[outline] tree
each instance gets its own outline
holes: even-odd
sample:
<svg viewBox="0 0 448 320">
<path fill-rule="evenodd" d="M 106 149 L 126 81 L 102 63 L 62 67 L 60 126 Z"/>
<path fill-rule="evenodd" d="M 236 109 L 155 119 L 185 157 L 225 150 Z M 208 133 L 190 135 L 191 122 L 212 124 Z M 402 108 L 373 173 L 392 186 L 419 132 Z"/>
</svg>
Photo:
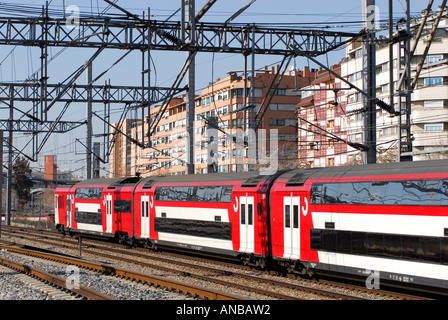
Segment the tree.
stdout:
<svg viewBox="0 0 448 320">
<path fill-rule="evenodd" d="M 24 204 L 29 201 L 30 201 L 31 197 L 30 191 L 32 186 L 33 186 L 33 182 L 30 176 L 32 172 L 29 161 L 24 158 L 19 157 L 13 166 L 14 174 L 14 180 L 13 187 L 16 191 L 17 195 L 19 199 L 19 206 L 23 208 Z"/>
</svg>

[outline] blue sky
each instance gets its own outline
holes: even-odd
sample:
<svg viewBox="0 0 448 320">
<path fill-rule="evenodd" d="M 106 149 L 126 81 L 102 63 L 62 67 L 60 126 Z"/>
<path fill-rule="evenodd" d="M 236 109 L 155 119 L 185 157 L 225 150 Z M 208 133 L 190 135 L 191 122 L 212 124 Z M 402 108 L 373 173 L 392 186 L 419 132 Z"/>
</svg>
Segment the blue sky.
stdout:
<svg viewBox="0 0 448 320">
<path fill-rule="evenodd" d="M 318 1 L 286 0 L 256 0 L 248 9 L 232 22 L 239 23 L 264 23 L 295 26 L 299 25 L 308 28 L 326 28 L 326 30 L 340 30 L 350 32 L 358 32 L 360 28 L 362 1 L 347 1 L 323 0 Z M 54 154 L 58 155 L 58 166 L 62 169 L 78 170 L 74 174 L 86 173 L 81 169 L 85 164 L 82 145 L 75 142 L 76 138 L 85 139 L 85 126 L 65 134 L 52 135 L 39 157 L 38 163 L 33 163 L 32 167 L 43 168 L 44 155 Z M 0 51 L 0 81 L 23 81 L 40 67 L 40 49 L 34 48 L 3 46 Z M 196 66 L 196 83 L 197 93 L 210 82 L 226 76 L 226 72 L 232 70 L 241 70 L 245 64 L 241 54 L 220 54 L 202 53 L 197 55 Z M 49 83 L 61 82 L 88 59 L 94 50 L 69 48 L 59 55 L 60 48 L 49 48 L 49 57 L 56 57 L 49 65 Z M 152 56 L 156 66 L 156 72 L 151 75 L 153 80 L 152 85 L 163 86 L 171 86 L 185 60 L 185 52 L 153 51 Z M 112 84 L 121 85 L 140 85 L 141 73 L 141 54 L 135 51 L 97 82 L 101 84 L 110 79 Z M 117 4 L 138 15 L 150 8 L 152 19 L 165 20 L 180 7 L 180 0 L 154 1 L 119 0 Z M 202 20 L 209 22 L 223 22 L 251 0 L 218 0 Z M 63 10 L 64 6 L 75 5 L 79 7 L 82 13 L 100 14 L 108 5 L 102 0 L 49 0 L 50 9 Z M 93 77 L 110 67 L 112 63 L 122 55 L 123 51 L 106 49 L 94 63 L 93 70 Z M 73 103 L 63 119 L 68 120 L 84 120 L 86 112 L 84 104 Z M 10 0 L 2 3 L 9 5 L 24 5 L 26 9 L 36 10 L 46 4 L 44 0 L 19 0 L 15 2 Z M 258 56 L 254 57 L 256 68 L 279 63 L 283 57 L 277 56 Z M 327 57 L 331 65 L 339 62 L 346 52 L 343 48 L 320 58 L 326 63 Z M 406 0 L 393 0 L 395 19 L 405 16 Z M 411 15 L 419 14 L 427 6 L 428 0 L 411 0 Z M 381 20 L 388 18 L 388 0 L 377 1 Z M 16 134 L 14 143 L 18 147 L 25 145 L 30 139 L 29 135 Z M 21 14 L 26 15 L 31 13 L 11 12 L 0 5 L 0 16 Z M 296 58 L 296 65 L 301 69 L 309 63 L 311 67 L 315 67 L 304 58 Z M 102 133 L 103 124 L 98 122 L 94 124 L 94 133 Z M 120 114 L 119 106 L 115 106 L 111 116 L 117 120 Z M 8 110 L 0 109 L 0 119 L 8 119 Z M 207 1 L 196 0 L 196 11 L 200 10 Z M 86 77 L 82 75 L 77 82 L 84 84 Z M 179 21 L 179 14 L 172 16 L 171 21 Z M 30 106 L 26 104 L 16 105 L 28 110 Z M 93 105 L 94 110 L 102 110 L 103 106 Z M 30 147 L 25 147 L 24 152 L 28 154 L 32 152 Z M 442 0 L 437 0 L 433 6 L 435 10 Z M 117 9 L 110 9 L 107 13 L 118 13 Z"/>
</svg>

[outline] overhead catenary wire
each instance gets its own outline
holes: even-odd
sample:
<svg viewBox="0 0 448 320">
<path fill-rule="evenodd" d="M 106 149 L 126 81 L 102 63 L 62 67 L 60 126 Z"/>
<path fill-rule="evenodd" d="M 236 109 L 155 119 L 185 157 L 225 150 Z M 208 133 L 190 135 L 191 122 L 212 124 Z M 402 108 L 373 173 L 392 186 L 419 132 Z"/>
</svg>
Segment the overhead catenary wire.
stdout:
<svg viewBox="0 0 448 320">
<path fill-rule="evenodd" d="M 91 6 L 91 10 L 90 14 L 92 15 L 93 13 L 92 4 Z M 212 80 L 213 80 L 213 79 L 212 78 Z"/>
</svg>

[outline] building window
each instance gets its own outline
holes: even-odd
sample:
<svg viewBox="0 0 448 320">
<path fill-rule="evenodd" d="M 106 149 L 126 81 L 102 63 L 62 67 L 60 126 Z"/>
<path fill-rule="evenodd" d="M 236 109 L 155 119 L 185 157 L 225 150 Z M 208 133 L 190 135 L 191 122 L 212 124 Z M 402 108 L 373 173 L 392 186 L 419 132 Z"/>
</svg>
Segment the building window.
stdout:
<svg viewBox="0 0 448 320">
<path fill-rule="evenodd" d="M 442 100 L 426 100 L 428 101 L 424 101 L 424 108 L 427 109 L 443 109 L 444 105 L 444 101 Z"/>
<path fill-rule="evenodd" d="M 237 89 L 232 89 L 232 95 L 234 98 L 237 97 L 243 97 L 243 89 L 241 88 L 235 88 Z"/>
<path fill-rule="evenodd" d="M 271 89 L 271 93 L 272 95 L 285 96 L 286 94 L 286 89 L 281 89 L 279 88 L 275 90 Z"/>
<path fill-rule="evenodd" d="M 424 81 L 425 86 L 430 86 L 443 85 L 443 77 L 427 77 L 429 78 L 425 78 Z"/>
<path fill-rule="evenodd" d="M 443 123 L 432 123 L 428 124 L 425 124 L 424 127 L 424 131 L 427 132 L 439 132 L 443 131 Z"/>
<path fill-rule="evenodd" d="M 425 59 L 425 63 L 432 63 L 437 62 L 443 60 L 443 55 L 428 55 Z"/>
</svg>

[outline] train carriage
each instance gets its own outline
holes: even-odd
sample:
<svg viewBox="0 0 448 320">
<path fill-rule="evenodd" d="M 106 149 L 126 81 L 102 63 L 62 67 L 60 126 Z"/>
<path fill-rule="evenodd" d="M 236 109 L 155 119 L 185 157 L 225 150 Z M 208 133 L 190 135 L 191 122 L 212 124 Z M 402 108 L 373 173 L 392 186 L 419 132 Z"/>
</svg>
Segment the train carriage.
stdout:
<svg viewBox="0 0 448 320">
<path fill-rule="evenodd" d="M 270 209 L 272 236 L 272 257 L 280 265 L 285 267 L 291 272 L 306 272 L 303 261 L 312 260 L 316 259 L 317 254 L 309 250 L 309 230 L 312 224 L 310 212 L 310 185 L 307 181 L 309 176 L 315 173 L 315 169 L 299 169 L 297 170 L 289 171 L 279 176 L 274 183 L 270 193 L 270 201 L 271 205 Z"/>
<path fill-rule="evenodd" d="M 66 187 L 59 187 L 55 193 L 55 202 L 54 206 L 55 210 L 55 224 L 58 229 L 62 231 L 64 227 L 67 227 L 67 216 L 70 209 L 70 186 Z"/>
<path fill-rule="evenodd" d="M 127 242 L 135 235 L 134 220 L 135 203 L 134 194 L 136 188 L 140 180 L 139 176 L 138 177 L 124 178 L 115 180 L 103 189 L 103 210 L 105 211 L 103 215 L 103 232 L 113 235 L 120 242 Z"/>
<path fill-rule="evenodd" d="M 289 261 L 290 268 L 299 265 L 306 270 L 328 271 L 355 274 L 365 276 L 375 273 L 379 280 L 392 280 L 427 286 L 448 288 L 448 161 L 435 161 L 318 169 L 305 171 L 293 171 L 279 177 L 273 188 L 272 199 L 283 205 L 272 206 L 273 232 L 273 257 L 282 261 L 288 252 L 288 242 L 275 232 L 275 228 L 284 230 L 283 237 L 288 238 L 287 227 L 297 217 L 300 230 L 298 243 L 300 252 L 296 262 Z M 289 223 L 287 204 L 291 202 L 289 192 L 293 197 L 297 195 L 298 212 Z"/>
<path fill-rule="evenodd" d="M 367 278 L 371 273 L 381 281 L 395 281 L 448 289 L 448 160 L 293 170 L 265 176 L 256 172 L 116 179 L 97 179 L 81 182 L 71 187 L 57 188 L 55 196 L 55 220 L 59 230 L 75 233 L 113 237 L 120 241 L 139 242 L 149 247 L 172 247 L 235 257 L 247 264 L 272 267 L 283 266 L 290 272 L 309 273 L 349 273 Z"/>
<path fill-rule="evenodd" d="M 136 236 L 141 239 L 148 239 L 144 242 L 151 247 L 165 245 L 242 257 L 247 263 L 264 264 L 267 248 L 267 194 L 268 186 L 266 182 L 269 177 L 260 176 L 254 172 L 249 173 L 217 174 L 198 176 L 175 176 L 148 178 L 141 181 L 135 192 L 136 202 Z"/>
<path fill-rule="evenodd" d="M 120 234 L 123 228 L 128 226 L 124 217 L 124 212 L 119 208 L 124 208 L 127 214 L 127 206 L 120 205 L 120 201 L 132 198 L 132 192 L 126 192 L 126 189 L 121 189 L 127 184 L 131 184 L 136 182 L 134 177 L 129 183 L 129 179 L 98 179 L 82 181 L 68 188 L 57 188 L 55 192 L 55 198 L 66 197 L 67 201 L 65 212 L 57 208 L 57 217 L 55 216 L 57 228 L 70 233 L 80 233 L 105 237 L 115 237 Z"/>
</svg>

